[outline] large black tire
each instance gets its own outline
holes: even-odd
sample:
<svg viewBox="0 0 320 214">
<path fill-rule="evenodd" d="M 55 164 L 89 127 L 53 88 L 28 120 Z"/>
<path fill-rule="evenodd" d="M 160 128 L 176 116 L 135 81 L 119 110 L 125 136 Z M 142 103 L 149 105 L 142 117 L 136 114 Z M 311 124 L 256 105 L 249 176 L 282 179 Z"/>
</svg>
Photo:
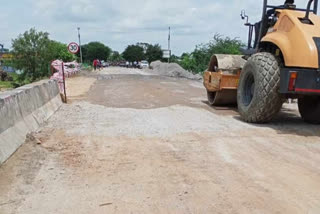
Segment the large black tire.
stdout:
<svg viewBox="0 0 320 214">
<path fill-rule="evenodd" d="M 266 123 L 272 120 L 276 114 L 280 111 L 283 103 L 283 100 L 279 92 L 280 86 L 280 68 L 279 63 L 276 57 L 269 53 L 264 52 L 255 54 L 249 58 L 242 71 L 240 77 L 237 98 L 239 113 L 244 121 L 252 123 Z"/>
<path fill-rule="evenodd" d="M 299 109 L 301 116 L 305 122 L 306 122 L 314 124 L 320 124 L 320 96 L 305 96 L 303 97 L 298 99 L 298 103 Z"/>
</svg>

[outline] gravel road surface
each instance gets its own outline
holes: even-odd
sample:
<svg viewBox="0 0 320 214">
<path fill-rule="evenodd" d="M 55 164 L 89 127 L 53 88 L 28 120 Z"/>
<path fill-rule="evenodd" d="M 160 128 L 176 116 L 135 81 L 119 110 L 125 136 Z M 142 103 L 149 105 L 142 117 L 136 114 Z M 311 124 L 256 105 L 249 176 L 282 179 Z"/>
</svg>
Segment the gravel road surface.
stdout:
<svg viewBox="0 0 320 214">
<path fill-rule="evenodd" d="M 108 68 L 101 71 L 83 74 L 77 77 L 68 79 L 68 87 L 69 103 L 64 105 L 39 131 L 30 135 L 23 146 L 4 164 L 0 168 L 0 214 L 45 214 L 156 213 L 257 213 L 320 214 L 320 127 L 303 123 L 298 114 L 296 104 L 286 104 L 282 111 L 272 123 L 265 125 L 252 125 L 241 121 L 235 107 L 226 107 L 214 108 L 207 105 L 206 94 L 201 82 L 190 80 L 151 75 L 146 71 L 121 68 Z"/>
</svg>

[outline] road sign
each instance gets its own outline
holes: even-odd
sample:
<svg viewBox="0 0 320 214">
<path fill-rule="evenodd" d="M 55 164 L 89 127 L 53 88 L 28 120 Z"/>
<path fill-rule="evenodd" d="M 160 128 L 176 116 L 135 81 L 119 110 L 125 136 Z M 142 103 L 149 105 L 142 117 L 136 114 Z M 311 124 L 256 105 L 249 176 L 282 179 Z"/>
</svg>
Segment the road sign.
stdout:
<svg viewBox="0 0 320 214">
<path fill-rule="evenodd" d="M 79 52 L 80 48 L 78 44 L 74 42 L 73 42 L 69 44 L 68 47 L 69 52 L 73 54 L 77 54 Z"/>
<path fill-rule="evenodd" d="M 171 54 L 171 50 L 163 50 L 163 58 L 170 58 Z"/>
</svg>

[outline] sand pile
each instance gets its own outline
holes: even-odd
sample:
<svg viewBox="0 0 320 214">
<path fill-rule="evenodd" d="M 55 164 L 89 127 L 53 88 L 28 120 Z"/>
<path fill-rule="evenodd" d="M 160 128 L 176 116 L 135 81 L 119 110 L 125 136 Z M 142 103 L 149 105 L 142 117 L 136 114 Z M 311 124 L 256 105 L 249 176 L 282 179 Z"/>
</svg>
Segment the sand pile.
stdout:
<svg viewBox="0 0 320 214">
<path fill-rule="evenodd" d="M 198 74 L 192 74 L 192 73 L 185 70 L 179 65 L 176 63 L 164 63 L 160 61 L 156 61 L 151 63 L 151 68 L 152 68 L 150 72 L 158 75 L 174 77 L 179 77 L 191 79 L 200 80 L 202 79 L 202 76 Z"/>
</svg>

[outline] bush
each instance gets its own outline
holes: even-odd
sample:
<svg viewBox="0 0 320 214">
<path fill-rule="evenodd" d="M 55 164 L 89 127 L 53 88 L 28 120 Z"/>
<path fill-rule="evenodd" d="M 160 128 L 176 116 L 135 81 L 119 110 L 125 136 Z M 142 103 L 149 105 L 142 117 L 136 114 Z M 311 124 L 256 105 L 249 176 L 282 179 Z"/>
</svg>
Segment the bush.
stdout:
<svg viewBox="0 0 320 214">
<path fill-rule="evenodd" d="M 3 81 L 7 81 L 8 76 L 7 72 L 3 71 L 0 70 L 0 80 Z"/>
<path fill-rule="evenodd" d="M 6 80 L 11 82 L 14 81 L 13 77 L 12 76 L 8 76 L 6 79 Z"/>
<path fill-rule="evenodd" d="M 181 59 L 178 63 L 185 69 L 194 73 L 201 73 L 205 71 L 208 67 L 212 54 L 241 54 L 240 49 L 244 45 L 241 41 L 236 38 L 232 39 L 228 37 L 223 38 L 220 34 L 216 34 L 212 40 L 205 44 L 201 44 L 197 46 L 195 50 L 190 54 L 186 53 L 182 54 Z"/>
</svg>

